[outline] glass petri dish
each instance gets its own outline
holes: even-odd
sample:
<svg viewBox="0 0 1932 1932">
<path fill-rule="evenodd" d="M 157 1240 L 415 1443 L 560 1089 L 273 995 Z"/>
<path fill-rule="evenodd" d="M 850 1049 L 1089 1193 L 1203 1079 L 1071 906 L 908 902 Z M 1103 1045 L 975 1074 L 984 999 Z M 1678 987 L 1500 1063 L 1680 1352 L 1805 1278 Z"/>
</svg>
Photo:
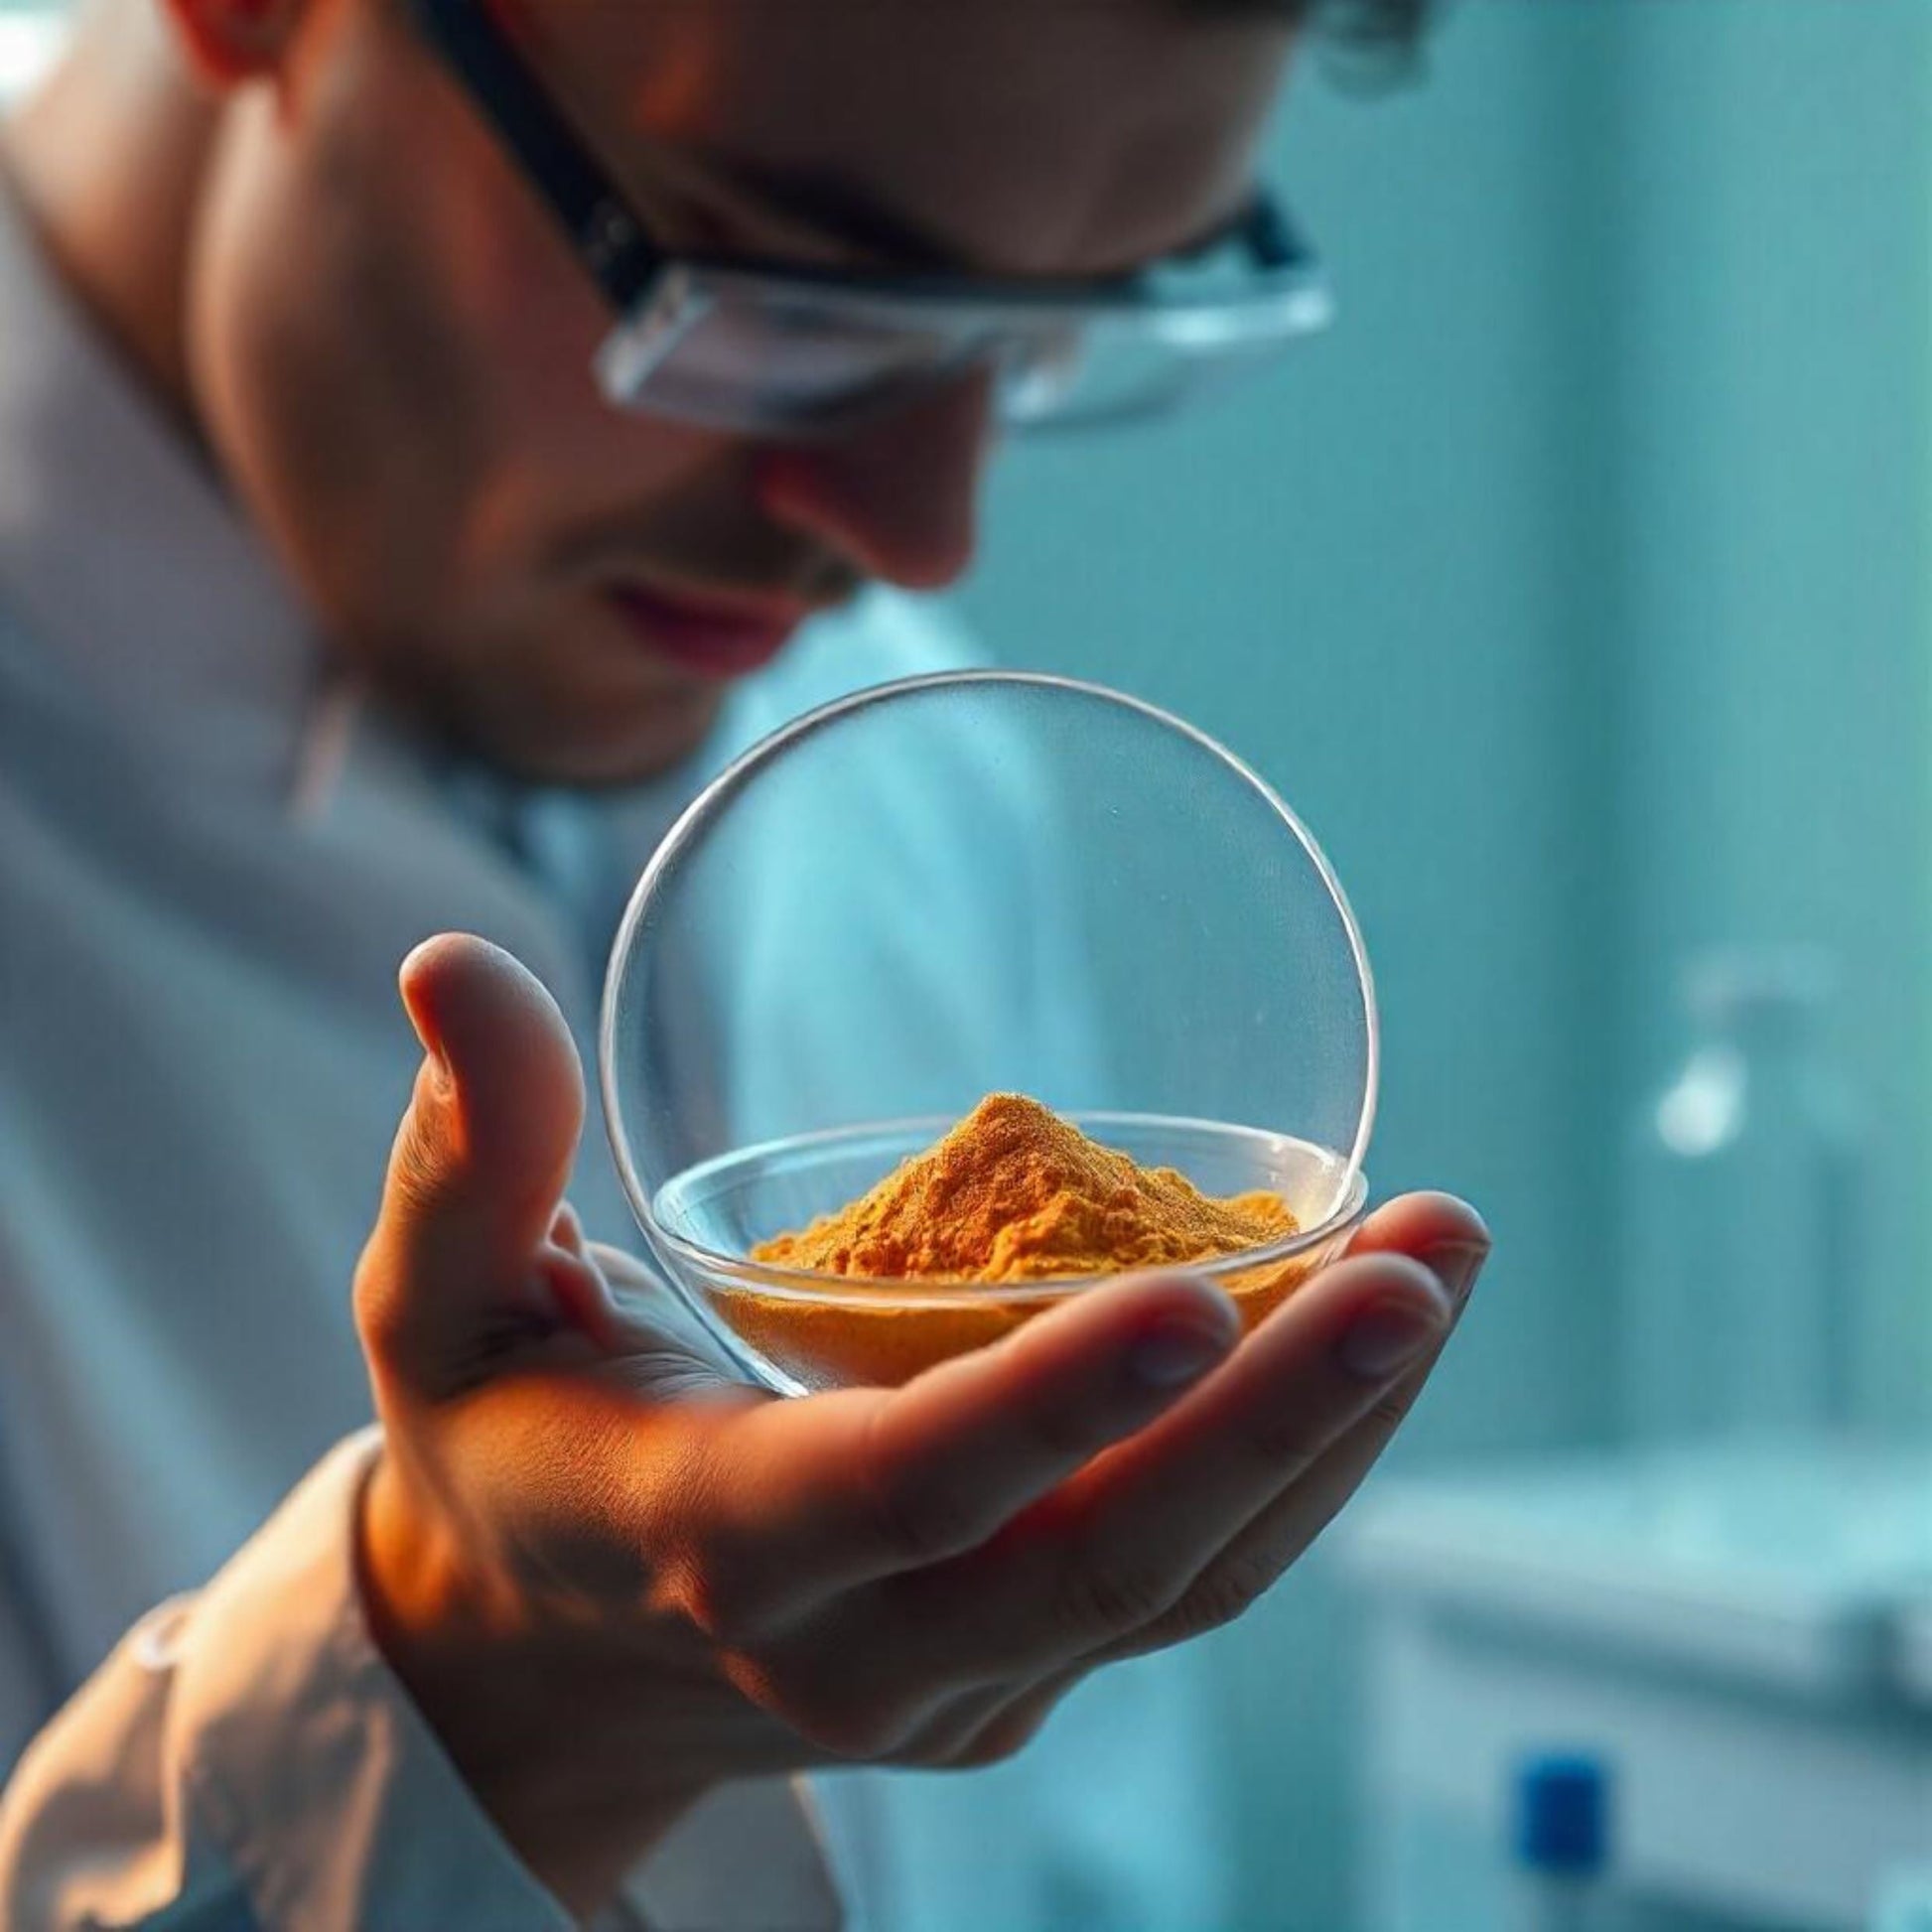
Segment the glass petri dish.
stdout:
<svg viewBox="0 0 1932 1932">
<path fill-rule="evenodd" d="M 1173 1166 L 1212 1195 L 1270 1189 L 1286 1198 L 1298 1231 L 1266 1246 L 1189 1266 L 1226 1286 L 1251 1325 L 1341 1247 L 1363 1210 L 1377 1085 L 1378 1027 L 1367 951 L 1337 879 L 1305 825 L 1247 765 L 1199 731 L 1148 704 L 1092 684 L 1032 673 L 968 670 L 875 686 L 810 713 L 764 740 L 722 773 L 681 816 L 642 873 L 620 927 L 607 972 L 599 1059 L 606 1122 L 620 1177 L 651 1254 L 673 1286 L 754 1378 L 782 1393 L 899 1380 L 988 1340 L 1105 1276 L 999 1285 L 843 1277 L 758 1262 L 753 1249 L 856 1198 L 995 1092 L 1026 1092 L 1144 1165 Z"/>
</svg>

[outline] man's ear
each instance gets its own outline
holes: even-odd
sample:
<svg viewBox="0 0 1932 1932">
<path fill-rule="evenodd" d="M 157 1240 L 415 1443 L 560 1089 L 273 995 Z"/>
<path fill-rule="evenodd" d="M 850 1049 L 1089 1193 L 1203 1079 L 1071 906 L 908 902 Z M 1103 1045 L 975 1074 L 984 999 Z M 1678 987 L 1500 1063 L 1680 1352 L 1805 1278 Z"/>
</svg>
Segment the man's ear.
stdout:
<svg viewBox="0 0 1932 1932">
<path fill-rule="evenodd" d="M 223 89 L 277 71 L 309 0 L 161 0 L 162 6 L 196 70 L 207 80 Z"/>
</svg>

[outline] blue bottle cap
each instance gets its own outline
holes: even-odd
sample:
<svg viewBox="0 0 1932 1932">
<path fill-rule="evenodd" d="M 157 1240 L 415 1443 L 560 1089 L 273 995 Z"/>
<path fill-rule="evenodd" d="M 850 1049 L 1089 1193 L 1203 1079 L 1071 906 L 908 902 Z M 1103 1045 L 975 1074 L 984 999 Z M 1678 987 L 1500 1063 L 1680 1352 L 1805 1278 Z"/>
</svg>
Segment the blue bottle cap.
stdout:
<svg viewBox="0 0 1932 1932">
<path fill-rule="evenodd" d="M 1524 1761 L 1517 1770 L 1515 1788 L 1516 1852 L 1521 1864 L 1532 1869 L 1587 1876 L 1601 1870 L 1608 1857 L 1608 1774 L 1599 1760 L 1586 1754 L 1542 1754 Z"/>
</svg>

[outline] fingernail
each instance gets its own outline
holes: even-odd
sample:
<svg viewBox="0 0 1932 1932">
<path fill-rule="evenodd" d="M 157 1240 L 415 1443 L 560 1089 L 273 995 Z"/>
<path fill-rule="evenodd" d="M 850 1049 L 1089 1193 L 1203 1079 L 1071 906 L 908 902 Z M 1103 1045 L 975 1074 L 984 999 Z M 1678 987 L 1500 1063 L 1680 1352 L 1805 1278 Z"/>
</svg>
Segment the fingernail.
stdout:
<svg viewBox="0 0 1932 1932">
<path fill-rule="evenodd" d="M 1199 1379 L 1228 1355 L 1237 1336 L 1210 1330 L 1197 1324 L 1173 1321 L 1158 1324 L 1137 1340 L 1129 1354 L 1130 1371 L 1144 1386 L 1161 1390 L 1174 1389 Z"/>
<path fill-rule="evenodd" d="M 1449 1245 L 1432 1252 L 1429 1257 L 1429 1265 L 1443 1285 L 1452 1305 L 1458 1310 L 1466 1299 L 1491 1250 L 1486 1243 Z"/>
<path fill-rule="evenodd" d="M 1444 1315 L 1409 1299 L 1389 1299 L 1370 1306 L 1344 1332 L 1337 1350 L 1344 1367 L 1366 1380 L 1382 1382 L 1417 1359 L 1444 1334 Z"/>
</svg>

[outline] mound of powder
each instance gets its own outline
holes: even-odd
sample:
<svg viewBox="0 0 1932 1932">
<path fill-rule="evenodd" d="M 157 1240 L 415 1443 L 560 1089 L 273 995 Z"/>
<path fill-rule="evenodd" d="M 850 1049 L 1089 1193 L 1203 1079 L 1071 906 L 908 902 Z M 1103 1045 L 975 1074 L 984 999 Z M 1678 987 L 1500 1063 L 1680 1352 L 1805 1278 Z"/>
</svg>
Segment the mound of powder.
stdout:
<svg viewBox="0 0 1932 1932">
<path fill-rule="evenodd" d="M 1142 1168 L 1126 1155 L 1098 1144 L 1035 1100 L 1011 1093 L 991 1095 L 927 1152 L 906 1162 L 860 1199 L 798 1231 L 779 1235 L 753 1250 L 755 1260 L 845 1276 L 1005 1283 L 1115 1273 L 1241 1252 L 1296 1232 L 1297 1224 L 1285 1201 L 1270 1191 L 1210 1198 L 1173 1168 Z"/>
</svg>

